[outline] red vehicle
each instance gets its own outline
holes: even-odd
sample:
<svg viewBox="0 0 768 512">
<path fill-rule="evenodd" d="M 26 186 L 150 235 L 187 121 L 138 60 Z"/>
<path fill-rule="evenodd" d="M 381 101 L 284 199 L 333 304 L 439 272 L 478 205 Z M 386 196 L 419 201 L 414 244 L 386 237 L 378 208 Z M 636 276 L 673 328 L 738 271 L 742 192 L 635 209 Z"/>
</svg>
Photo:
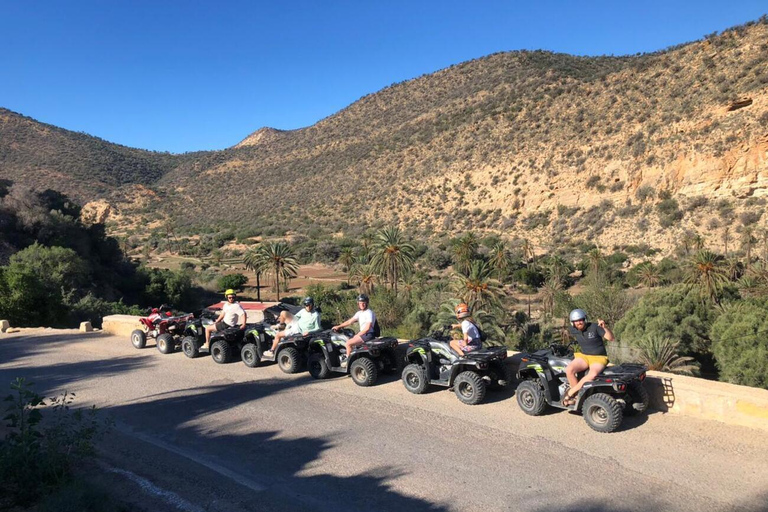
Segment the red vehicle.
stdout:
<svg viewBox="0 0 768 512">
<path fill-rule="evenodd" d="M 154 338 L 158 349 L 161 353 L 166 354 L 171 353 L 175 351 L 176 345 L 180 343 L 180 338 L 184 332 L 186 324 L 191 316 L 186 314 L 177 316 L 173 316 L 171 308 L 163 304 L 160 308 L 152 308 L 148 316 L 139 320 L 144 328 L 134 330 L 131 335 L 131 340 L 134 347 L 138 349 L 142 349 L 146 346 L 147 338 Z"/>
</svg>

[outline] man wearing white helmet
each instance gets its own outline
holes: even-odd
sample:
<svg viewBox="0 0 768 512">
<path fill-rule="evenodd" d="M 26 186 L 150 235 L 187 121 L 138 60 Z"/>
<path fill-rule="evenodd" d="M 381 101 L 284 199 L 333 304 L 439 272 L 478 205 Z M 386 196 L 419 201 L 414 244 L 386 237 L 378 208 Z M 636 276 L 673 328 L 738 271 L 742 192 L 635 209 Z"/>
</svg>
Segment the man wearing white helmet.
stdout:
<svg viewBox="0 0 768 512">
<path fill-rule="evenodd" d="M 569 316 L 570 323 L 569 332 L 583 350 L 574 354 L 574 358 L 566 368 L 566 375 L 570 386 L 563 395 L 562 403 L 566 406 L 575 404 L 575 397 L 584 384 L 595 379 L 609 363 L 605 346 L 605 341 L 614 341 L 615 337 L 602 319 L 598 319 L 597 324 L 588 322 L 586 313 L 580 309 L 574 309 Z M 576 373 L 589 370 L 581 380 L 577 380 Z"/>
</svg>

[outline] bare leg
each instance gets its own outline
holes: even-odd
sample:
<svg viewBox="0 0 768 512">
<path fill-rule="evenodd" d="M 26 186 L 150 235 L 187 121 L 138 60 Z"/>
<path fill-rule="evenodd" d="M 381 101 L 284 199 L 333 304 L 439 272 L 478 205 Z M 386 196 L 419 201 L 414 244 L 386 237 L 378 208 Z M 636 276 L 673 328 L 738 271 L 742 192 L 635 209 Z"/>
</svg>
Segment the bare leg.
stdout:
<svg viewBox="0 0 768 512">
<path fill-rule="evenodd" d="M 589 366 L 586 360 L 580 358 L 576 358 L 568 364 L 565 371 L 571 390 L 572 390 L 578 385 L 578 381 L 576 377 L 577 373 L 588 369 Z M 573 391 L 570 392 L 573 394 Z"/>
<path fill-rule="evenodd" d="M 347 357 L 349 357 L 353 348 L 364 343 L 362 339 L 359 335 L 355 335 L 354 337 L 347 341 L 346 346 L 346 353 Z"/>
<path fill-rule="evenodd" d="M 275 351 L 280 341 L 285 335 L 284 331 L 281 331 L 276 334 L 273 341 L 272 345 L 270 349 L 273 353 Z"/>
<path fill-rule="evenodd" d="M 598 363 L 594 363 L 589 366 L 589 371 L 576 385 L 571 388 L 570 395 L 573 396 L 582 388 L 585 383 L 595 380 L 598 375 L 602 372 L 605 367 L 605 365 Z"/>
<path fill-rule="evenodd" d="M 451 340 L 450 343 L 450 347 L 461 356 L 465 355 L 464 354 L 464 353 L 461 349 L 459 344 L 459 340 Z"/>
<path fill-rule="evenodd" d="M 208 349 L 210 342 L 210 336 L 212 331 L 213 333 L 216 329 L 216 324 L 212 324 L 205 327 L 205 343 L 202 348 L 207 349 Z"/>
</svg>

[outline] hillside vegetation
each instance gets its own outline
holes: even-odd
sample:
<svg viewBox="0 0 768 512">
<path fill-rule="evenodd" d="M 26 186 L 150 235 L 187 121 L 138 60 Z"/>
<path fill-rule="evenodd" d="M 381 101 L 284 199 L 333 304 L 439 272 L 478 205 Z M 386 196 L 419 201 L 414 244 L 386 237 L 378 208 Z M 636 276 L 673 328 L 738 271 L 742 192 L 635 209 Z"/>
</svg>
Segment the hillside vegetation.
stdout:
<svg viewBox="0 0 768 512">
<path fill-rule="evenodd" d="M 52 183 L 79 200 L 104 197 L 131 219 L 166 216 L 188 233 L 203 227 L 246 226 L 255 234 L 282 234 L 288 231 L 342 231 L 354 236 L 368 227 L 397 224 L 414 234 L 466 229 L 533 235 L 540 245 L 575 243 L 588 238 L 613 247 L 616 238 L 625 243 L 651 242 L 656 247 L 670 246 L 684 229 L 699 229 L 719 239 L 723 228 L 744 212 L 759 216 L 763 205 L 768 135 L 768 26 L 765 19 L 657 53 L 623 57 L 579 57 L 540 51 L 501 52 L 382 89 L 308 128 L 291 131 L 261 129 L 235 147 L 221 151 L 171 155 L 134 150 L 31 121 L 7 111 L 0 111 L 0 175 L 25 184 Z M 149 186 L 151 190 L 132 188 L 133 183 Z M 729 215 L 721 215 L 723 198 Z"/>
</svg>

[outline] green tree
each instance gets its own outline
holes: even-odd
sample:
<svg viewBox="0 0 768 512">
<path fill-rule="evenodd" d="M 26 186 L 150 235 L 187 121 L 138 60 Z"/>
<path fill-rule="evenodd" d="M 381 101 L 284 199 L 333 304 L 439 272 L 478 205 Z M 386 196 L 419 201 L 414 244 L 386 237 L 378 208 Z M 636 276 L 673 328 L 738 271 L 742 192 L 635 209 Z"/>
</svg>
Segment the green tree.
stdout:
<svg viewBox="0 0 768 512">
<path fill-rule="evenodd" d="M 679 350 L 680 342 L 657 334 L 651 334 L 635 342 L 634 345 L 638 352 L 640 361 L 647 366 L 649 370 L 660 371 L 691 375 L 698 370 L 698 366 L 691 357 L 679 355 Z"/>
<path fill-rule="evenodd" d="M 253 253 L 246 254 L 245 263 L 247 268 L 257 269 L 267 276 L 272 276 L 274 281 L 274 286 L 277 296 L 277 300 L 280 301 L 280 284 L 282 280 L 287 288 L 290 279 L 296 277 L 299 266 L 292 249 L 285 241 L 271 241 L 262 243 Z"/>
<path fill-rule="evenodd" d="M 472 261 L 476 256 L 479 245 L 479 241 L 476 235 L 472 232 L 468 232 L 462 236 L 451 241 L 451 249 L 454 259 L 454 269 L 458 272 L 467 272 L 470 266 Z"/>
<path fill-rule="evenodd" d="M 383 275 L 396 295 L 398 282 L 402 275 L 412 270 L 415 250 L 412 244 L 405 240 L 404 235 L 398 227 L 388 227 L 377 232 L 373 244 L 373 253 L 371 264 L 378 274 Z"/>
<path fill-rule="evenodd" d="M 356 280 L 360 292 L 370 295 L 374 293 L 378 276 L 371 264 L 360 264 L 358 263 L 351 268 L 350 277 Z"/>
<path fill-rule="evenodd" d="M 487 262 L 480 260 L 474 260 L 466 273 L 460 272 L 455 272 L 453 276 L 453 289 L 461 299 L 469 305 L 471 309 L 485 309 L 496 306 L 503 293 L 501 285 L 497 280 L 492 277 L 493 273 Z"/>
<path fill-rule="evenodd" d="M 507 275 L 512 264 L 512 259 L 505 242 L 499 240 L 491 247 L 489 255 L 489 263 L 493 271 L 497 278 L 502 279 Z"/>
<path fill-rule="evenodd" d="M 661 276 L 657 268 L 653 263 L 647 261 L 637 265 L 636 274 L 640 283 L 649 288 L 653 288 L 662 282 Z"/>
<path fill-rule="evenodd" d="M 768 389 L 768 319 L 768 305 L 764 299 L 744 301 L 726 308 L 713 324 L 710 333 L 712 340 L 712 351 L 720 371 L 720 379 L 731 383 Z"/>
<path fill-rule="evenodd" d="M 702 296 L 708 298 L 714 303 L 719 304 L 719 296 L 723 285 L 727 280 L 727 276 L 723 264 L 723 258 L 719 255 L 707 250 L 703 250 L 697 252 L 688 262 L 685 272 L 685 277 L 684 282 L 689 285 L 698 287 Z"/>
<path fill-rule="evenodd" d="M 228 289 L 242 290 L 243 286 L 248 282 L 248 278 L 245 275 L 238 273 L 234 274 L 230 274 L 222 276 L 218 279 L 218 287 L 221 292 Z"/>
</svg>

